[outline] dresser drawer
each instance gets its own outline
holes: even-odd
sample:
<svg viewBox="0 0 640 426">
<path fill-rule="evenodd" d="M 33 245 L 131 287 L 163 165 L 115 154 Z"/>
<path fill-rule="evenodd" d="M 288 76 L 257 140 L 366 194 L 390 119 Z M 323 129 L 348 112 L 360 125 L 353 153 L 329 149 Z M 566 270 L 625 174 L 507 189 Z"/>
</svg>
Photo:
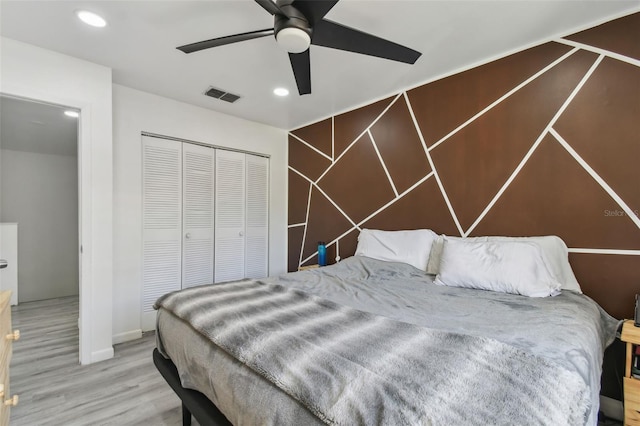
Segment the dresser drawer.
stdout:
<svg viewBox="0 0 640 426">
<path fill-rule="evenodd" d="M 624 409 L 625 425 L 636 425 L 640 426 L 640 381 L 639 379 L 623 377 L 624 387 Z"/>
<path fill-rule="evenodd" d="M 9 366 L 11 358 L 13 340 L 9 339 L 6 336 L 12 333 L 11 324 L 11 308 L 9 305 L 9 292 L 0 292 L 0 382 L 3 386 L 3 393 L 0 399 L 0 426 L 8 425 L 9 419 L 10 407 L 4 404 L 5 400 L 10 399 L 9 376 Z"/>
<path fill-rule="evenodd" d="M 5 426 L 9 424 L 10 411 L 10 407 L 5 405 L 4 402 L 5 398 L 9 395 L 9 389 L 8 387 L 9 383 L 8 379 L 3 382 L 5 387 L 4 395 L 0 402 L 0 425 Z"/>
<path fill-rule="evenodd" d="M 4 337 L 12 332 L 11 327 L 10 306 L 6 305 L 4 308 L 0 305 L 0 366 L 8 366 L 11 358 L 12 341 L 7 339 Z"/>
</svg>

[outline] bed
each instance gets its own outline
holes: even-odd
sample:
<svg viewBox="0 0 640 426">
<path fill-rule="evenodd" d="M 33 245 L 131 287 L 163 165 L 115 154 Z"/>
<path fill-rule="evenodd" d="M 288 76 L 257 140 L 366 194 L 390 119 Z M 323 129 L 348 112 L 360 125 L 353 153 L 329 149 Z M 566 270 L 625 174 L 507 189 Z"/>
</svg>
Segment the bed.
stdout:
<svg viewBox="0 0 640 426">
<path fill-rule="evenodd" d="M 552 297 L 538 297 L 438 284 L 436 276 L 427 272 L 428 266 L 371 258 L 360 253 L 335 265 L 258 280 L 248 280 L 197 287 L 166 295 L 157 301 L 157 348 L 153 355 L 156 365 L 183 401 L 186 425 L 191 413 L 203 424 L 267 425 L 298 424 L 483 424 L 502 425 L 525 424 L 596 424 L 603 350 L 613 341 L 619 323 L 580 291 L 560 291 Z"/>
</svg>

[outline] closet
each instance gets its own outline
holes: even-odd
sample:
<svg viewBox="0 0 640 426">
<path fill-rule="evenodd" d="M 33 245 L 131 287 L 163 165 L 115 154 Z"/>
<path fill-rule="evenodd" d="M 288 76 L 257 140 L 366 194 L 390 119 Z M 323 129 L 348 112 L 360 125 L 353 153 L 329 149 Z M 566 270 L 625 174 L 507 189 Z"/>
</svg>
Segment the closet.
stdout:
<svg viewBox="0 0 640 426">
<path fill-rule="evenodd" d="M 268 199 L 269 159 L 262 156 L 144 135 L 142 139 L 142 201 L 143 240 L 142 303 L 143 315 L 153 311 L 152 306 L 157 298 L 168 292 L 193 286 L 249 278 L 260 278 L 268 275 Z"/>
</svg>

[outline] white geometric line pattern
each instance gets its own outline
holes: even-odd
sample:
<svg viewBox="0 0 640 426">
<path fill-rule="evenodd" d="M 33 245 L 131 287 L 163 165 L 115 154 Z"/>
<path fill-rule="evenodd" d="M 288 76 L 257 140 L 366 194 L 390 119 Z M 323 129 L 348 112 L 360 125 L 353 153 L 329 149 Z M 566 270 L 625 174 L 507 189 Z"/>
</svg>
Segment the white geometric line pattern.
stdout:
<svg viewBox="0 0 640 426">
<path fill-rule="evenodd" d="M 432 176 L 436 179 L 440 191 L 450 211 L 453 220 L 462 236 L 468 236 L 482 220 L 509 186 L 528 161 L 545 136 L 550 133 L 557 141 L 592 178 L 611 196 L 638 228 L 640 228 L 640 219 L 635 213 L 574 149 L 558 133 L 553 126 L 601 62 L 605 56 L 640 67 L 640 61 L 620 54 L 580 43 L 560 38 L 556 42 L 575 47 L 509 91 L 440 139 L 430 147 L 426 145 L 423 134 L 420 129 L 406 91 L 400 93 L 390 103 L 347 147 L 337 158 L 335 157 L 334 122 L 335 117 L 332 117 L 332 128 L 331 132 L 332 154 L 330 158 L 324 153 L 323 156 L 332 160 L 332 164 L 325 170 L 315 182 L 290 166 L 289 169 L 301 176 L 326 197 L 329 201 L 353 226 L 328 243 L 327 247 L 336 244 L 336 256 L 339 257 L 338 241 L 355 230 L 360 230 L 362 225 L 408 194 Z M 581 49 L 597 53 L 599 56 L 550 121 L 513 172 L 491 201 L 467 230 L 463 231 L 456 214 L 443 187 L 429 151 L 442 143 L 505 100 L 532 81 L 545 73 Z M 368 133 L 376 153 L 394 192 L 394 198 L 356 224 L 317 184 L 327 173 L 365 133 Z M 400 96 L 404 98 L 432 171 L 399 195 L 382 156 L 379 151 L 370 130 L 375 123 L 390 109 Z M 640 250 L 627 250 L 584 248 L 569 248 L 569 253 L 583 253 L 625 255 L 640 255 Z M 305 226 L 305 234 L 300 252 L 299 266 L 312 259 L 318 253 L 315 252 L 306 258 L 302 259 L 310 206 L 310 190 L 307 206 L 307 220 L 303 223 L 289 226 Z M 310 145 L 291 133 L 288 133 L 309 146 Z"/>
<path fill-rule="evenodd" d="M 600 254 L 621 255 L 625 255 L 640 256 L 640 250 L 630 250 L 608 249 L 581 248 L 568 248 L 569 253 L 594 254 Z"/>
<path fill-rule="evenodd" d="M 339 212 L 354 226 L 359 229 L 360 229 L 350 217 L 344 212 L 342 208 L 339 207 L 337 203 L 336 203 L 326 194 L 324 190 L 314 183 L 314 187 L 326 198 L 330 201 Z"/>
<path fill-rule="evenodd" d="M 362 225 L 393 204 L 402 198 L 435 174 L 431 172 L 422 178 L 409 188 L 402 193 L 398 195 L 393 199 L 368 216 L 361 220 L 358 224 L 344 232 L 333 240 L 326 244 L 327 248 L 338 242 L 339 240 L 355 230 L 361 230 Z M 303 264 L 313 258 L 317 254 L 317 250 L 301 262 L 299 266 Z M 340 252 L 336 251 L 338 257 Z M 338 245 L 336 249 L 338 250 Z"/>
<path fill-rule="evenodd" d="M 332 165 L 327 168 L 316 181 L 316 183 L 320 181 L 332 168 L 355 144 L 365 133 L 369 132 L 370 128 L 386 113 L 402 94 L 398 94 L 384 110 L 356 137 L 338 157 L 334 160 Z"/>
<path fill-rule="evenodd" d="M 637 214 L 623 200 L 595 171 L 566 141 L 562 136 L 558 134 L 556 130 L 552 128 L 550 132 L 554 137 L 567 151 L 589 174 L 618 204 L 639 229 L 640 229 L 640 219 Z"/>
<path fill-rule="evenodd" d="M 331 153 L 332 163 L 335 163 L 336 159 L 335 158 L 335 118 L 333 115 L 331 118 Z"/>
<path fill-rule="evenodd" d="M 307 227 L 309 215 L 311 199 L 311 195 L 312 193 L 311 188 L 314 188 L 320 192 L 353 226 L 352 230 L 353 229 L 361 230 L 350 217 L 339 207 L 337 203 L 322 190 L 317 184 L 300 172 L 294 168 L 288 165 L 288 169 L 294 172 L 302 177 L 310 183 L 310 188 L 308 196 L 305 225 L 305 230 L 303 235 L 302 246 L 300 252 L 300 257 L 299 266 L 309 259 L 302 260 L 302 256 L 306 239 Z M 311 257 L 317 253 L 316 251 Z"/>
<path fill-rule="evenodd" d="M 429 151 L 430 151 L 473 122 L 500 103 L 527 85 L 538 77 L 542 75 L 572 55 L 580 49 L 574 48 L 530 77 L 499 98 L 463 123 L 429 147 Z"/>
<path fill-rule="evenodd" d="M 405 90 L 403 94 L 413 122 L 424 150 L 440 191 L 443 197 L 460 235 L 464 235 L 461 225 L 438 174 L 436 168 L 426 144 L 424 137 L 416 118 L 407 94 Z"/>
<path fill-rule="evenodd" d="M 433 171 L 428 174 L 419 180 L 414 184 L 402 193 L 395 198 L 384 205 L 359 222 L 358 225 L 359 227 L 393 204 L 402 198 L 420 185 L 435 174 Z"/>
<path fill-rule="evenodd" d="M 604 56 L 600 56 L 596 60 L 553 117 L 534 143 L 523 159 L 495 196 L 481 213 L 476 220 L 462 236 L 468 236 L 473 230 L 482 220 L 512 182 L 525 165 L 536 149 L 540 144 L 544 138 L 549 132 L 562 114 L 601 62 Z"/>
<path fill-rule="evenodd" d="M 565 39 L 557 39 L 556 42 L 596 53 L 597 54 L 606 56 L 616 60 L 628 63 L 637 67 L 640 67 L 640 60 L 635 59 L 624 55 L 606 50 L 589 45 Z"/>
<path fill-rule="evenodd" d="M 303 234 L 302 242 L 301 243 L 299 259 L 299 266 L 302 262 L 302 255 L 304 248 L 306 238 L 307 230 L 307 226 L 309 218 L 310 209 L 310 205 L 312 189 L 313 182 L 310 181 L 310 184 L 308 194 L 306 214 L 305 221 L 305 226 Z M 290 167 L 289 168 L 295 172 L 301 174 L 294 169 Z M 306 178 L 304 175 L 300 175 L 302 176 Z"/>
<path fill-rule="evenodd" d="M 398 192 L 391 176 L 384 161 L 376 144 L 373 136 L 369 130 L 367 132 L 372 144 L 375 151 L 387 177 L 392 188 L 396 198 L 398 197 Z"/>
<path fill-rule="evenodd" d="M 324 153 L 312 145 L 305 141 L 299 137 L 291 133 L 288 134 L 293 137 L 302 143 L 309 148 L 313 150 L 320 155 L 333 162 L 333 158 Z"/>
</svg>

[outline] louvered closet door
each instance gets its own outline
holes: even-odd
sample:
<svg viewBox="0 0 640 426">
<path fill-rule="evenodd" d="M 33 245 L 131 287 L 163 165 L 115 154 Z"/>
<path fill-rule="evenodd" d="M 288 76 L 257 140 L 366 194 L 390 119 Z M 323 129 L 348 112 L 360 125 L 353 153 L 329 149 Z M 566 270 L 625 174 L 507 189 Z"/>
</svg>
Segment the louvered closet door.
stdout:
<svg viewBox="0 0 640 426">
<path fill-rule="evenodd" d="M 245 276 L 249 278 L 262 278 L 268 276 L 268 207 L 269 199 L 268 195 L 269 181 L 269 158 L 246 154 L 246 221 Z"/>
<path fill-rule="evenodd" d="M 184 143 L 183 148 L 183 250 L 182 275 L 182 288 L 213 283 L 214 253 L 214 163 L 215 149 Z"/>
<path fill-rule="evenodd" d="M 215 181 L 216 192 L 215 211 L 215 282 L 221 282 L 240 279 L 244 278 L 245 252 L 245 154 L 230 151 L 218 150 L 216 154 Z"/>
<path fill-rule="evenodd" d="M 182 202 L 182 165 L 181 156 L 182 146 L 179 142 L 143 136 L 142 142 L 143 154 L 143 287 L 142 305 L 143 313 L 153 313 L 152 306 L 156 299 L 164 294 L 181 288 Z"/>
</svg>

